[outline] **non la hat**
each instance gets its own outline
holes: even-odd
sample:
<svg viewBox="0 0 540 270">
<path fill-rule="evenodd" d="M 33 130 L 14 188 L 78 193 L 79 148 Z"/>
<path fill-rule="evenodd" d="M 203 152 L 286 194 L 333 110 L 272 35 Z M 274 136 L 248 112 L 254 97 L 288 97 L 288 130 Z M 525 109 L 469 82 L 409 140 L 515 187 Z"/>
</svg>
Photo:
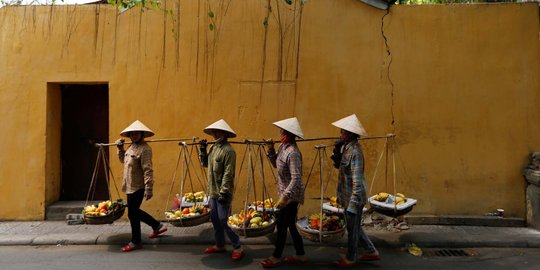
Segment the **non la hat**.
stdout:
<svg viewBox="0 0 540 270">
<path fill-rule="evenodd" d="M 208 126 L 203 130 L 206 134 L 211 135 L 211 130 L 220 130 L 225 131 L 229 133 L 229 138 L 233 138 L 237 136 L 235 132 L 232 129 L 227 123 L 225 120 L 221 119 L 217 121 Z"/>
<path fill-rule="evenodd" d="M 346 117 L 332 123 L 332 125 L 333 125 L 339 128 L 343 129 L 361 136 L 366 136 L 368 135 L 366 131 L 361 123 L 355 114 Z"/>
<path fill-rule="evenodd" d="M 298 120 L 296 117 L 286 119 L 282 120 L 272 123 L 276 126 L 293 134 L 302 139 L 304 139 L 304 136 L 302 131 Z"/>
<path fill-rule="evenodd" d="M 123 130 L 120 134 L 120 136 L 127 137 L 129 137 L 129 132 L 135 131 L 139 131 L 144 132 L 144 137 L 150 137 L 154 135 L 154 132 L 141 122 L 138 120 L 136 120 L 129 126 Z"/>
</svg>

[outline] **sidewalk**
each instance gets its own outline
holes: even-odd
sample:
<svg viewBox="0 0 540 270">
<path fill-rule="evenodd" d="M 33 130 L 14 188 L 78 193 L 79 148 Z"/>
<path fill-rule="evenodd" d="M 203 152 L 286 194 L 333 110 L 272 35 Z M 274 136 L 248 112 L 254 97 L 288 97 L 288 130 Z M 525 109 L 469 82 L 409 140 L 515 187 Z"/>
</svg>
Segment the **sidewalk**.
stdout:
<svg viewBox="0 0 540 270">
<path fill-rule="evenodd" d="M 540 248 L 540 231 L 525 227 L 458 226 L 448 225 L 410 225 L 410 229 L 397 232 L 366 226 L 364 228 L 376 246 L 383 248 L 393 248 L 402 247 L 411 242 L 421 247 L 438 248 L 504 247 L 531 248 Z M 117 221 L 109 225 L 69 225 L 64 221 L 39 221 L 27 222 L 0 222 L 0 245 L 121 245 L 129 242 L 131 229 L 128 221 Z M 168 224 L 168 231 L 155 240 L 147 237 L 151 230 L 148 226 L 142 224 L 143 244 L 213 244 L 213 232 L 210 222 L 194 227 L 174 227 Z M 243 243 L 252 245 L 261 244 L 272 244 L 275 234 L 254 238 L 241 238 Z M 305 240 L 305 245 L 346 245 L 346 236 L 339 241 L 327 244 L 320 244 Z"/>
</svg>

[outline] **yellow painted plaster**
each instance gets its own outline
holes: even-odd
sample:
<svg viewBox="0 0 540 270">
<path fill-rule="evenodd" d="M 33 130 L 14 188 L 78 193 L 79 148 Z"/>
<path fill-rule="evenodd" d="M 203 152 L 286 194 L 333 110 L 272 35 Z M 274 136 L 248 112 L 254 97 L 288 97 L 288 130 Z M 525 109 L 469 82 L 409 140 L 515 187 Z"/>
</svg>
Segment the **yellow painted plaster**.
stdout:
<svg viewBox="0 0 540 270">
<path fill-rule="evenodd" d="M 239 135 L 239 140 L 278 137 L 278 131 L 270 122 L 296 115 L 307 137 L 337 136 L 339 131 L 329 123 L 355 112 L 371 135 L 397 134 L 396 189 L 419 200 L 413 214 L 462 214 L 481 215 L 496 208 L 504 208 L 509 216 L 525 217 L 524 183 L 521 173 L 527 162 L 527 154 L 540 148 L 539 112 L 540 66 L 538 4 L 394 6 L 389 13 L 369 7 L 359 1 L 309 0 L 305 6 L 273 6 L 266 30 L 262 23 L 268 12 L 265 1 L 213 1 L 167 1 L 167 8 L 172 10 L 172 16 L 150 10 L 133 9 L 120 14 L 112 7 L 103 5 L 40 7 L 9 7 L 0 9 L 0 106 L 2 136 L 0 141 L 1 203 L 0 219 L 36 220 L 44 218 L 44 208 L 58 198 L 59 176 L 59 102 L 54 84 L 109 82 L 110 141 L 116 140 L 120 131 L 138 118 L 156 132 L 155 138 L 203 137 L 202 128 L 223 117 Z M 167 200 L 179 150 L 177 143 L 154 143 L 155 198 L 142 206 L 156 217 L 161 217 Z M 392 159 L 383 157 L 372 192 L 393 190 Z M 370 186 L 384 141 L 364 141 L 367 178 Z M 301 213 L 315 211 L 318 201 L 309 198 L 319 197 L 318 170 L 314 169 Z M 302 143 L 305 177 L 313 164 L 315 143 Z M 245 198 L 245 170 L 237 184 L 234 207 L 237 211 Z M 119 186 L 121 165 L 111 150 L 111 162 Z M 335 187 L 335 173 L 327 173 L 331 180 L 326 195 L 331 196 Z M 209 32 L 208 10 L 213 10 L 216 29 Z M 276 199 L 275 186 L 267 167 L 268 188 Z M 236 145 L 239 167 L 244 148 Z"/>
</svg>

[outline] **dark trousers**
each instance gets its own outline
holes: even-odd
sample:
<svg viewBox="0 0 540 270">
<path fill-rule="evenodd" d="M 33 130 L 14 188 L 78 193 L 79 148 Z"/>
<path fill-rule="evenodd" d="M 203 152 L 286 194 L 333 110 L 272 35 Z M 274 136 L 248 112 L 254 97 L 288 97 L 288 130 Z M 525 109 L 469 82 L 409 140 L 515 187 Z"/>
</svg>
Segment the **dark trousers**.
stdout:
<svg viewBox="0 0 540 270">
<path fill-rule="evenodd" d="M 230 203 L 226 204 L 221 204 L 216 198 L 211 198 L 209 202 L 209 206 L 211 210 L 211 221 L 213 225 L 215 241 L 216 241 L 216 246 L 220 248 L 225 246 L 225 233 L 226 233 L 231 242 L 234 249 L 238 249 L 241 245 L 240 243 L 239 236 L 228 226 L 227 222 L 231 211 L 231 207 Z"/>
<path fill-rule="evenodd" d="M 144 198 L 144 189 L 141 189 L 131 194 L 127 194 L 128 212 L 128 219 L 129 217 L 132 233 L 131 242 L 135 244 L 141 243 L 141 221 L 145 223 L 150 226 L 154 230 L 158 228 L 161 223 L 152 217 L 152 216 L 140 209 L 140 207 Z"/>
<path fill-rule="evenodd" d="M 276 214 L 277 237 L 273 254 L 274 258 L 281 258 L 284 248 L 287 236 L 287 228 L 290 233 L 293 240 L 294 246 L 296 251 L 296 255 L 303 255 L 305 254 L 303 242 L 302 238 L 298 231 L 296 227 L 296 220 L 298 208 L 298 202 L 290 202 Z"/>
</svg>

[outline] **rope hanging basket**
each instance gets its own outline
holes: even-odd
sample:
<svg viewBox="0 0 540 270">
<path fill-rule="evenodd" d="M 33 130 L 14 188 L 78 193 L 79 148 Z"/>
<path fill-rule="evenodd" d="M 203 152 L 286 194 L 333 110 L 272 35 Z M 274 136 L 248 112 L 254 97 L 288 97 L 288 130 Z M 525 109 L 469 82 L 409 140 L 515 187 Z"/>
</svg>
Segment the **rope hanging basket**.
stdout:
<svg viewBox="0 0 540 270">
<path fill-rule="evenodd" d="M 83 213 L 84 222 L 87 224 L 97 225 L 102 224 L 110 224 L 122 217 L 124 215 L 126 206 L 126 205 L 121 198 L 115 202 L 107 201 L 99 203 L 101 204 L 87 206 L 84 208 Z M 97 209 L 104 209 L 103 211 Z M 105 209 L 104 205 L 107 205 Z"/>
<path fill-rule="evenodd" d="M 92 178 L 87 195 L 86 201 L 82 213 L 84 223 L 93 225 L 106 224 L 110 224 L 119 219 L 124 215 L 127 206 L 126 202 L 121 199 L 114 201 L 111 199 L 110 184 L 110 176 L 112 180 L 119 198 L 120 196 L 119 191 L 107 158 L 103 146 L 100 146 L 99 148 Z M 101 164 L 102 164 L 104 171 L 109 200 L 103 201 L 96 205 L 88 205 L 89 199 L 93 196 L 97 183 L 98 171 Z"/>
<path fill-rule="evenodd" d="M 303 239 L 315 242 L 327 243 L 336 241 L 340 239 L 344 236 L 345 230 L 345 225 L 340 226 L 337 230 L 329 231 L 322 231 L 322 232 L 318 229 L 313 229 L 309 224 L 308 217 L 303 217 L 297 221 L 296 226 L 299 232 Z"/>
<path fill-rule="evenodd" d="M 198 181 L 201 189 L 206 190 L 204 183 L 196 172 L 193 160 L 193 153 L 196 148 L 196 145 L 191 145 L 190 150 L 187 143 L 179 143 L 180 149 L 174 173 L 171 182 L 171 187 L 169 193 L 170 197 L 174 188 L 174 183 L 179 165 L 182 165 L 180 185 L 180 193 L 185 195 L 181 197 L 178 193 L 173 199 L 172 206 L 172 210 L 165 211 L 166 221 L 176 227 L 190 227 L 200 225 L 209 221 L 211 216 L 211 210 L 208 206 L 209 198 L 207 194 L 203 191 L 194 192 L 195 188 L 193 185 L 192 175 L 190 169 L 193 169 L 194 174 Z M 189 183 L 189 188 L 192 191 L 184 194 L 184 190 L 186 183 Z M 200 167 L 202 177 L 204 177 L 204 171 L 202 167 Z M 167 202 L 165 209 L 170 209 Z"/>
<path fill-rule="evenodd" d="M 397 184 L 396 183 L 396 162 L 395 157 L 397 144 L 395 140 L 395 134 L 389 134 L 391 136 L 385 140 L 385 143 L 383 147 L 387 151 L 381 151 L 374 173 L 371 186 L 369 190 L 373 190 L 378 168 L 385 153 L 386 153 L 387 160 L 389 157 L 388 151 L 390 151 L 392 167 L 394 194 L 390 194 L 385 192 L 381 192 L 368 198 L 369 205 L 376 212 L 389 217 L 396 218 L 404 215 L 412 211 L 415 204 L 417 204 L 417 200 L 412 198 L 408 198 L 403 194 L 396 191 Z M 392 148 L 389 148 L 389 139 L 391 140 Z M 385 162 L 388 171 L 388 160 Z"/>
<path fill-rule="evenodd" d="M 274 207 L 274 203 L 268 192 L 265 182 L 264 165 L 264 159 L 263 155 L 264 149 L 264 144 L 256 145 L 257 149 L 254 149 L 254 144 L 247 144 L 244 159 L 247 153 L 247 171 L 246 194 L 244 204 L 244 209 L 240 213 L 229 216 L 228 221 L 228 226 L 237 234 L 246 238 L 253 237 L 258 237 L 273 233 L 276 226 L 276 219 L 274 215 L 277 211 Z M 262 200 L 257 200 L 255 173 L 256 168 L 259 171 L 261 178 Z M 252 204 L 248 205 L 250 191 L 252 186 L 255 200 Z M 244 163 L 243 159 L 240 168 L 240 173 Z"/>
<path fill-rule="evenodd" d="M 207 208 L 203 208 L 207 210 L 202 210 L 202 213 L 191 215 L 182 216 L 182 214 L 181 213 L 179 218 L 177 212 L 181 212 L 181 210 L 177 210 L 176 213 L 170 212 L 166 212 L 167 220 L 170 224 L 176 227 L 190 227 L 200 225 L 209 221 L 210 219 L 211 213 L 211 209 Z"/>
</svg>

